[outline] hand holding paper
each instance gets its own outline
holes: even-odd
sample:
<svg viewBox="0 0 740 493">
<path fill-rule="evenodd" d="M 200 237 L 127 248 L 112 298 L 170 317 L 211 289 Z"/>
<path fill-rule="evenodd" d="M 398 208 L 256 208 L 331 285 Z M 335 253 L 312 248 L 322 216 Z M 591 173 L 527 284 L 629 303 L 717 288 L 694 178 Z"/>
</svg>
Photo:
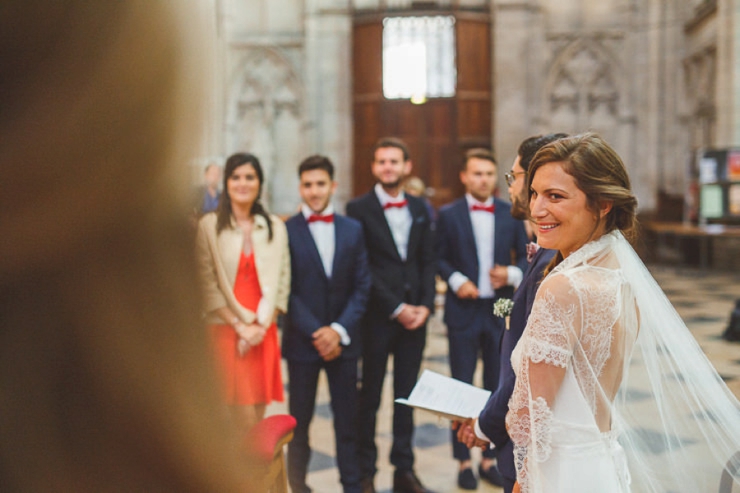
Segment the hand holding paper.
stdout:
<svg viewBox="0 0 740 493">
<path fill-rule="evenodd" d="M 425 370 L 407 399 L 396 399 L 396 402 L 431 412 L 438 416 L 457 421 L 464 421 L 469 418 L 477 418 L 479 414 L 487 402 L 491 392 L 429 370 Z"/>
</svg>

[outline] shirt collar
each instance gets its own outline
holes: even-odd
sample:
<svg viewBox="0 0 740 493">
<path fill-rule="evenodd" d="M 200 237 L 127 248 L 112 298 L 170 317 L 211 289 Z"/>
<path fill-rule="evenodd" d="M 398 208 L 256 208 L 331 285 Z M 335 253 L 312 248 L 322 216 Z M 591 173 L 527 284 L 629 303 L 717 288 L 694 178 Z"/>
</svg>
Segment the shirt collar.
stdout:
<svg viewBox="0 0 740 493">
<path fill-rule="evenodd" d="M 334 214 L 334 208 L 332 203 L 330 202 L 324 210 L 318 213 L 314 212 L 309 206 L 304 203 L 301 204 L 301 212 L 306 220 L 312 215 L 317 214 L 323 216 L 327 215 Z"/>
<path fill-rule="evenodd" d="M 480 202 L 476 199 L 470 194 L 466 193 L 465 196 L 467 203 L 469 208 L 476 204 L 479 205 L 484 206 L 488 206 L 492 205 L 494 201 L 493 196 L 489 197 L 485 202 Z"/>
<path fill-rule="evenodd" d="M 392 197 L 386 193 L 382 186 L 379 183 L 375 185 L 374 190 L 382 206 L 389 202 L 397 202 L 402 201 L 406 199 L 405 195 L 402 190 L 397 197 Z"/>
</svg>

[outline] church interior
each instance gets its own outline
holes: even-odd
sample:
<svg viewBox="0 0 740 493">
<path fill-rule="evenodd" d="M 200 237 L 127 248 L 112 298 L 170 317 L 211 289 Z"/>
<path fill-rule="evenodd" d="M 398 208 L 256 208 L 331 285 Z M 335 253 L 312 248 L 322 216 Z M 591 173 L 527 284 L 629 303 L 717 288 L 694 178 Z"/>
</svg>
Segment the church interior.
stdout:
<svg viewBox="0 0 740 493">
<path fill-rule="evenodd" d="M 200 158 L 191 162 L 193 180 L 200 179 L 204 163 L 220 162 L 233 151 L 248 151 L 258 155 L 266 168 L 266 200 L 273 212 L 288 216 L 299 206 L 296 166 L 306 156 L 317 153 L 329 156 L 337 167 L 335 205 L 340 213 L 347 201 L 369 190 L 374 181 L 369 171 L 372 145 L 380 137 L 391 135 L 403 138 L 410 145 L 414 174 L 423 180 L 429 201 L 438 208 L 463 194 L 457 175 L 464 151 L 480 146 L 492 150 L 498 162 L 499 195 L 507 198 L 503 175 L 511 168 L 519 141 L 531 135 L 555 132 L 577 133 L 594 130 L 612 144 L 625 161 L 638 199 L 642 233 L 639 251 L 699 342 L 736 395 L 740 395 L 740 359 L 737 344 L 721 339 L 740 291 L 740 95 L 740 3 L 736 0 L 606 0 L 594 3 L 584 0 L 214 0 L 214 103 Z M 455 491 L 455 476 L 446 424 L 417 411 L 420 470 L 431 471 L 424 481 L 439 491 Z M 325 380 L 311 431 L 316 445 L 308 481 L 316 491 L 334 491 L 338 482 L 332 446 L 331 416 Z M 447 372 L 445 328 L 438 313 L 434 315 L 423 367 Z M 388 455 L 391 397 L 385 395 L 380 422 L 381 457 Z M 390 491 L 390 463 L 380 463 L 379 491 Z M 285 405 L 272 405 L 267 413 L 285 412 Z"/>
<path fill-rule="evenodd" d="M 296 242 L 317 254 L 316 272 L 329 284 L 340 271 L 353 279 L 337 288 L 318 290 L 315 273 L 303 274 L 305 290 L 325 296 L 314 305 L 330 307 L 329 295 L 360 292 L 350 310 L 360 320 L 373 283 L 388 272 L 400 275 L 387 312 L 376 308 L 372 327 L 397 331 L 381 342 L 415 336 L 410 358 L 397 357 L 395 373 L 414 383 L 417 367 L 450 376 L 450 333 L 444 319 L 447 284 L 438 274 L 433 221 L 445 204 L 465 202 L 461 171 L 468 151 L 483 151 L 497 184 L 484 203 L 463 205 L 462 212 L 484 214 L 483 244 L 466 259 L 493 259 L 494 201 L 506 211 L 519 144 L 528 137 L 555 133 L 600 135 L 623 159 L 637 203 L 639 230 L 633 263 L 645 264 L 699 345 L 686 344 L 703 363 L 702 351 L 717 371 L 710 374 L 737 419 L 740 394 L 740 0 L 193 0 L 189 2 L 49 2 L 24 0 L 9 3 L 0 19 L 0 57 L 9 68 L 0 80 L 1 157 L 5 165 L 0 274 L 0 413 L 6 440 L 0 446 L 0 482 L 10 491 L 255 491 L 274 472 L 286 493 L 282 451 L 296 424 L 289 414 L 288 344 L 280 355 L 277 332 L 290 333 L 289 291 Z M 365 364 L 365 386 L 381 393 L 377 422 L 377 492 L 391 493 L 398 472 L 439 492 L 462 492 L 448 421 L 419 409 L 413 411 L 413 471 L 392 463 L 394 357 L 386 366 Z M 271 331 L 270 371 L 271 392 L 265 415 L 288 420 L 267 439 L 251 432 L 264 423 L 265 400 L 224 406 L 205 324 L 229 334 L 228 358 L 237 362 Z M 335 427 L 326 372 L 321 372 L 310 434 L 309 492 L 341 492 L 337 457 Z M 371 172 L 376 142 L 396 136 L 408 145 L 412 171 L 387 187 L 376 186 L 378 235 L 345 216 L 382 179 Z M 316 361 L 292 371 L 295 402 L 305 387 L 300 368 L 318 369 L 349 347 L 342 324 L 325 322 L 302 340 Z M 334 168 L 316 168 L 330 197 L 313 211 L 299 188 L 298 164 L 314 154 L 330 158 Z M 507 261 L 479 268 L 478 286 L 492 285 L 480 298 L 475 281 L 453 268 L 484 303 L 495 303 L 495 270 Z M 512 211 L 519 274 L 534 271 L 524 226 Z M 394 263 L 368 263 L 368 241 L 386 233 Z M 740 491 L 740 449 L 724 467 L 732 484 L 720 493 Z M 352 236 L 355 258 L 334 269 L 340 240 Z M 355 390 L 358 356 L 348 356 L 341 389 Z M 289 238 L 290 216 L 297 217 L 315 243 Z M 423 200 L 394 194 L 414 179 Z M 649 403 L 654 394 L 638 392 L 646 376 L 625 400 Z M 236 260 L 228 274 L 221 261 L 225 243 Z M 481 476 L 481 449 L 472 450 L 472 464 Z M 251 309 L 238 297 L 235 277 L 247 292 Z M 483 365 L 478 361 L 473 384 L 483 386 Z M 671 383 L 679 387 L 693 371 L 683 371 Z M 204 277 L 216 293 L 207 306 Z M 479 492 L 504 491 L 480 480 Z M 540 232 L 556 230 L 561 224 L 542 222 Z M 629 328 L 634 329 L 648 317 L 631 317 Z M 334 345 L 322 344 L 320 331 L 330 334 Z M 676 335 L 659 316 L 662 334 Z M 655 343 L 656 353 L 668 353 L 668 344 Z M 368 432 L 353 417 L 357 436 Z M 693 421 L 716 422 L 707 412 Z M 410 249 L 413 227 L 420 248 Z M 496 319 L 497 334 L 510 327 Z M 408 262 L 409 250 L 423 261 Z M 335 234 L 344 220 L 346 236 Z M 397 170 L 409 162 L 396 158 Z"/>
</svg>

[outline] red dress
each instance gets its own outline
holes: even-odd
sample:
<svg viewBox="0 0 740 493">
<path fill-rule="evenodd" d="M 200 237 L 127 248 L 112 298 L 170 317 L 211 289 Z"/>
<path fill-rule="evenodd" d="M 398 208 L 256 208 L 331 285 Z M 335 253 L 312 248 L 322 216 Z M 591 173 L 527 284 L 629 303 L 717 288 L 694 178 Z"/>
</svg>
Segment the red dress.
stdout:
<svg viewBox="0 0 740 493">
<path fill-rule="evenodd" d="M 211 326 L 214 347 L 223 378 L 225 399 L 228 404 L 241 405 L 268 404 L 273 401 L 283 402 L 283 387 L 281 375 L 280 356 L 276 323 L 269 327 L 261 344 L 251 347 L 243 357 L 238 354 L 237 344 L 239 339 L 233 327 L 225 323 Z M 253 252 L 247 257 L 242 251 L 234 287 L 234 295 L 243 307 L 256 312 L 261 297 L 261 291 L 255 265 Z"/>
</svg>

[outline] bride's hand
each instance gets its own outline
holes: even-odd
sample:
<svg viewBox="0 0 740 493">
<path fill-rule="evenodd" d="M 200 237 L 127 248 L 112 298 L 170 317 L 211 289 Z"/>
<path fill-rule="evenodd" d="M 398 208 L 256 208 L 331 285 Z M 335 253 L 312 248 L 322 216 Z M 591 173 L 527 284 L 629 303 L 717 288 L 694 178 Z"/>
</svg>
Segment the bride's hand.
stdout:
<svg viewBox="0 0 740 493">
<path fill-rule="evenodd" d="M 518 481 L 516 481 L 513 488 L 512 493 L 521 493 L 521 490 Z"/>
</svg>

